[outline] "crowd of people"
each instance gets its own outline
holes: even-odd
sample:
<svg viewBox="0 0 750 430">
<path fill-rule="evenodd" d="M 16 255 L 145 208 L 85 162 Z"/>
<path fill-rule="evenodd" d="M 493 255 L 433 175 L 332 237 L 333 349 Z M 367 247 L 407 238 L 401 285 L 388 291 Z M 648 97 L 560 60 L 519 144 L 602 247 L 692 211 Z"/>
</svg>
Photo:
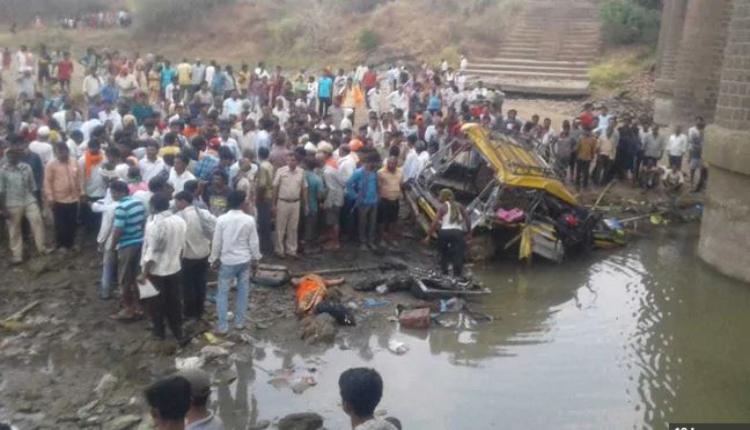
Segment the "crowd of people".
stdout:
<svg viewBox="0 0 750 430">
<path fill-rule="evenodd" d="M 218 270 L 217 333 L 228 333 L 228 296 L 231 285 L 238 285 L 233 327 L 242 330 L 248 302 L 249 275 L 263 255 L 294 259 L 303 254 L 338 250 L 346 240 L 357 244 L 363 252 L 387 249 L 398 243 L 402 192 L 438 151 L 452 148 L 464 122 L 478 122 L 492 130 L 506 134 L 543 154 L 564 180 L 584 188 L 626 178 L 647 189 L 663 183 L 673 190 L 682 186 L 682 159 L 688 154 L 691 184 L 701 166 L 704 122 L 699 118 L 686 136 L 678 126 L 668 139 L 648 119 L 612 115 L 603 107 L 597 116 L 591 105 L 556 133 L 549 119 L 522 122 L 514 109 L 503 112 L 504 93 L 478 83 L 468 86 L 464 75 L 465 57 L 455 69 L 446 61 L 418 67 L 392 66 L 382 71 L 362 64 L 351 70 L 325 68 L 318 74 L 304 69 L 290 74 L 277 67 L 271 71 L 265 64 L 233 66 L 184 59 L 176 64 L 157 56 L 88 50 L 76 65 L 68 52 L 53 60 L 44 46 L 34 53 L 23 45 L 14 56 L 3 57 L 3 78 L 17 80 L 16 97 L 5 97 L 0 115 L 1 132 L 0 203 L 7 220 L 13 264 L 23 262 L 23 224 L 28 224 L 38 253 L 69 252 L 90 244 L 78 234 L 78 227 L 95 234 L 102 257 L 101 299 L 109 299 L 118 284 L 122 308 L 111 317 L 129 322 L 150 313 L 156 337 L 165 338 L 165 321 L 178 341 L 183 339 L 182 320 L 203 318 L 208 270 Z M 447 189 L 441 193 L 439 216 L 429 233 L 438 237 L 442 271 L 461 275 L 466 236 L 470 234 L 465 210 Z M 44 218 L 53 221 L 56 248 L 46 247 Z M 81 84 L 71 82 L 75 66 L 86 68 Z M 149 285 L 160 294 L 149 300 L 140 300 Z M 669 169 L 659 166 L 665 150 L 669 156 Z M 706 181 L 702 172 L 697 187 Z"/>
<path fill-rule="evenodd" d="M 619 116 L 609 113 L 607 107 L 602 107 L 597 116 L 591 104 L 586 104 L 582 113 L 572 121 L 564 120 L 560 134 L 552 131 L 546 119 L 536 135 L 539 149 L 546 154 L 562 178 L 574 184 L 577 189 L 588 188 L 590 182 L 597 186 L 605 186 L 615 179 L 628 182 L 647 191 L 662 185 L 669 192 L 678 193 L 686 181 L 692 191 L 697 192 L 705 188 L 707 173 L 702 156 L 704 143 L 705 119 L 699 116 L 685 134 L 682 125 L 675 126 L 671 134 L 662 133 L 660 126 L 647 117 L 637 117 L 629 112 Z M 686 161 L 689 173 L 689 181 L 682 175 Z M 666 154 L 668 162 L 666 166 L 661 164 Z M 528 123 L 523 128 L 531 127 Z"/>
</svg>

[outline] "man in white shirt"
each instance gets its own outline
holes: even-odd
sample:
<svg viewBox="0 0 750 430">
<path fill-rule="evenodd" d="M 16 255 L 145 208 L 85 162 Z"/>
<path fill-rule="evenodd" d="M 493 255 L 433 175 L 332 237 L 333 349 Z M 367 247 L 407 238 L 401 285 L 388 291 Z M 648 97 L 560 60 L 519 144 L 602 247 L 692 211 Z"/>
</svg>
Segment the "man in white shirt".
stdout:
<svg viewBox="0 0 750 430">
<path fill-rule="evenodd" d="M 195 180 L 195 177 L 187 168 L 190 162 L 190 157 L 186 154 L 179 154 L 175 157 L 173 166 L 170 170 L 168 180 L 168 184 L 173 188 L 175 195 L 184 190 L 185 183 L 191 180 Z"/>
<path fill-rule="evenodd" d="M 76 111 L 68 109 L 64 109 L 59 111 L 52 114 L 52 118 L 55 119 L 60 127 L 60 131 L 67 132 L 69 124 L 71 123 L 80 121 L 80 115 Z"/>
<path fill-rule="evenodd" d="M 369 108 L 371 112 L 375 112 L 379 116 L 381 109 L 381 95 L 379 87 L 377 85 L 370 89 L 369 89 L 366 95 Z"/>
<path fill-rule="evenodd" d="M 676 166 L 678 170 L 682 168 L 683 158 L 684 155 L 687 151 L 687 136 L 682 131 L 682 126 L 679 125 L 675 127 L 675 132 L 670 137 L 666 148 L 669 158 L 669 166 L 672 167 Z"/>
<path fill-rule="evenodd" d="M 400 73 L 400 70 L 394 65 L 388 70 L 387 75 L 389 80 L 391 84 L 392 91 L 395 91 L 398 86 L 398 82 Z"/>
<path fill-rule="evenodd" d="M 16 61 L 18 74 L 20 75 L 27 71 L 32 71 L 33 67 L 32 63 L 29 61 L 29 56 L 27 47 L 25 45 L 21 45 L 20 49 L 16 54 Z"/>
<path fill-rule="evenodd" d="M 221 147 L 225 147 L 229 149 L 234 157 L 234 161 L 238 159 L 242 156 L 239 145 L 235 139 L 231 137 L 230 133 L 231 131 L 231 127 L 228 122 L 220 124 L 220 142 Z"/>
<path fill-rule="evenodd" d="M 68 146 L 69 152 L 71 157 L 77 160 L 81 154 L 79 148 L 79 147 L 83 142 L 83 134 L 78 130 L 73 130 L 69 135 L 68 139 L 66 141 L 66 145 Z"/>
<path fill-rule="evenodd" d="M 176 214 L 182 218 L 186 223 L 185 246 L 182 258 L 183 280 L 183 313 L 186 318 L 200 320 L 204 313 L 204 304 L 206 296 L 207 276 L 209 266 L 208 259 L 211 249 L 211 242 L 216 224 L 216 218 L 207 210 L 198 208 L 192 204 L 194 195 L 186 191 L 180 191 L 175 196 L 175 202 Z"/>
<path fill-rule="evenodd" d="M 91 68 L 88 75 L 86 75 L 83 81 L 82 86 L 83 92 L 89 104 L 94 103 L 100 94 L 103 84 L 101 79 L 97 76 L 95 68 Z"/>
<path fill-rule="evenodd" d="M 255 75 L 260 79 L 264 78 L 269 79 L 271 78 L 270 74 L 266 68 L 264 62 L 259 62 L 257 67 L 254 70 Z"/>
<path fill-rule="evenodd" d="M 142 248 L 141 265 L 142 273 L 139 277 L 139 284 L 143 284 L 148 279 L 159 293 L 151 299 L 151 312 L 154 336 L 162 340 L 166 337 L 164 321 L 166 318 L 172 333 L 179 342 L 183 342 L 182 329 L 182 308 L 180 298 L 181 268 L 181 256 L 185 246 L 186 222 L 180 217 L 169 211 L 170 203 L 169 197 L 163 194 L 157 193 L 152 196 L 150 203 L 152 214 L 146 224 Z"/>
<path fill-rule="evenodd" d="M 403 174 L 402 179 L 404 183 L 417 177 L 418 173 L 419 158 L 415 147 L 417 140 L 417 136 L 413 135 L 407 138 L 407 146 L 408 148 L 402 168 L 402 172 Z"/>
<path fill-rule="evenodd" d="M 163 159 L 158 156 L 158 154 L 160 149 L 159 144 L 156 140 L 146 140 L 145 150 L 146 148 L 146 156 L 139 161 L 139 166 L 142 180 L 148 183 L 153 178 L 162 173 L 165 169 L 165 165 Z"/>
<path fill-rule="evenodd" d="M 117 110 L 114 110 L 109 102 L 104 102 L 103 110 L 99 112 L 98 117 L 102 124 L 106 124 L 108 120 L 112 125 L 112 130 L 120 130 L 122 127 L 122 118 L 120 114 Z"/>
<path fill-rule="evenodd" d="M 476 86 L 473 90 L 470 97 L 472 101 L 483 100 L 487 100 L 488 94 L 489 94 L 487 88 L 485 88 L 482 81 L 478 81 Z"/>
<path fill-rule="evenodd" d="M 120 71 L 120 72 L 115 78 L 115 84 L 119 91 L 120 97 L 126 100 L 132 100 L 136 92 L 139 88 L 138 82 L 135 74 L 131 73 L 127 67 L 123 66 Z"/>
<path fill-rule="evenodd" d="M 54 153 L 52 145 L 49 142 L 50 129 L 46 126 L 41 126 L 37 131 L 37 139 L 31 142 L 28 147 L 30 151 L 38 155 L 44 165 L 45 165 L 54 158 Z"/>
<path fill-rule="evenodd" d="M 201 59 L 196 59 L 196 60 L 192 67 L 191 72 L 191 79 L 193 87 L 191 94 L 197 92 L 200 88 L 201 83 L 203 82 L 206 70 L 206 65 L 202 64 Z"/>
<path fill-rule="evenodd" d="M 404 92 L 402 87 L 399 87 L 397 90 L 388 95 L 387 99 L 392 112 L 394 112 L 397 108 L 403 111 L 406 116 L 408 113 L 408 95 Z"/>
<path fill-rule="evenodd" d="M 224 115 L 233 115 L 237 117 L 241 116 L 242 110 L 242 100 L 239 99 L 239 95 L 237 90 L 232 90 L 229 98 L 225 99 L 223 103 L 223 109 L 222 111 Z"/>
<path fill-rule="evenodd" d="M 603 106 L 600 111 L 601 112 L 598 118 L 598 125 L 594 132 L 595 135 L 598 135 L 607 130 L 610 120 L 612 116 L 610 115 L 606 106 Z"/>
<path fill-rule="evenodd" d="M 424 142 L 421 141 L 417 143 L 416 148 L 418 155 L 416 170 L 416 173 L 418 176 L 427 165 L 429 161 L 430 155 Z"/>
<path fill-rule="evenodd" d="M 459 91 L 464 91 L 466 87 L 466 85 L 467 77 L 465 73 L 461 72 L 458 72 L 456 76 L 455 81 L 457 87 L 458 87 Z"/>
<path fill-rule="evenodd" d="M 469 63 L 467 58 L 463 55 L 461 55 L 459 69 L 462 72 L 464 72 L 468 66 Z"/>
<path fill-rule="evenodd" d="M 237 330 L 244 329 L 244 320 L 248 305 L 248 300 L 251 265 L 253 271 L 257 268 L 257 264 L 261 257 L 255 219 L 243 211 L 246 198 L 245 193 L 241 191 L 232 191 L 227 198 L 228 212 L 217 218 L 209 261 L 212 267 L 219 270 L 218 280 L 217 307 L 218 321 L 216 333 L 224 336 L 229 330 L 227 318 L 228 306 L 228 297 L 231 281 L 237 279 L 237 293 L 234 325 Z"/>
<path fill-rule="evenodd" d="M 92 211 L 96 213 L 101 213 L 102 219 L 97 238 L 98 247 L 103 256 L 101 281 L 99 289 L 99 297 L 103 300 L 108 300 L 111 296 L 111 290 L 113 286 L 117 286 L 117 256 L 112 243 L 114 227 L 115 209 L 118 203 L 110 198 L 108 199 L 102 199 L 92 204 Z"/>
<path fill-rule="evenodd" d="M 357 158 L 355 154 L 351 152 L 350 148 L 348 144 L 344 144 L 339 147 L 339 153 L 340 157 L 338 161 L 338 169 L 341 180 L 344 184 L 347 182 L 357 168 Z"/>
<path fill-rule="evenodd" d="M 213 61 L 208 65 L 205 70 L 204 78 L 205 78 L 204 82 L 206 82 L 209 88 L 211 88 L 216 70 L 216 66 L 214 61 Z"/>
<path fill-rule="evenodd" d="M 81 125 L 80 130 L 83 136 L 83 142 L 88 142 L 91 136 L 91 132 L 98 127 L 104 124 L 97 118 L 92 118 L 85 122 Z"/>
</svg>

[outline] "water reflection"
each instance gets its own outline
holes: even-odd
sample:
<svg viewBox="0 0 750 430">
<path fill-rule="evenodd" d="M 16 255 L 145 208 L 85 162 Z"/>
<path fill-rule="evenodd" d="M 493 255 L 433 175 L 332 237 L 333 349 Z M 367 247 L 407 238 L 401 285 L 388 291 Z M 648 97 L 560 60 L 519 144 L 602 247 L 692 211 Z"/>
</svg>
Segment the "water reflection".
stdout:
<svg viewBox="0 0 750 430">
<path fill-rule="evenodd" d="M 221 418 L 242 428 L 261 419 L 272 419 L 290 412 L 311 410 L 324 414 L 328 428 L 345 428 L 347 422 L 338 408 L 337 374 L 352 365 L 377 367 L 386 381 L 385 407 L 412 428 L 450 429 L 466 428 L 466 419 L 470 416 L 473 428 L 523 428 L 555 426 L 559 428 L 630 428 L 662 429 L 670 421 L 750 421 L 750 403 L 744 393 L 750 381 L 750 368 L 744 359 L 750 351 L 750 341 L 739 328 L 750 324 L 750 289 L 707 270 L 694 256 L 697 229 L 685 228 L 662 233 L 611 254 L 600 253 L 558 266 L 544 263 L 525 268 L 511 262 L 476 269 L 494 293 L 469 307 L 496 317 L 492 323 L 480 323 L 470 314 L 447 315 L 446 326 L 423 331 L 399 330 L 395 324 L 383 326 L 372 333 L 360 326 L 343 343 L 324 351 L 289 351 L 280 346 L 267 346 L 274 352 L 259 355 L 257 347 L 253 358 L 237 368 L 237 382 L 217 393 Z M 299 395 L 267 384 L 275 370 L 309 368 L 312 362 L 317 369 L 318 385 Z M 412 350 L 400 357 L 386 350 L 392 338 L 406 343 Z"/>
</svg>

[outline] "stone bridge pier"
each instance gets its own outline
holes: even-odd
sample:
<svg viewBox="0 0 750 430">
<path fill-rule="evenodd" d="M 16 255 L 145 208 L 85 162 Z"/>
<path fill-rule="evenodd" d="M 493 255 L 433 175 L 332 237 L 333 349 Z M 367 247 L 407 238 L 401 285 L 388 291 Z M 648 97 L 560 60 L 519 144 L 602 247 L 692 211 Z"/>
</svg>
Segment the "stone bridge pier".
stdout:
<svg viewBox="0 0 750 430">
<path fill-rule="evenodd" d="M 703 155 L 709 171 L 706 203 L 702 220 L 698 252 L 702 259 L 723 273 L 750 283 L 750 0 L 665 0 L 662 15 L 662 29 L 659 37 L 655 111 L 655 122 L 665 125 L 691 125 L 696 115 L 704 116 L 708 124 Z"/>
<path fill-rule="evenodd" d="M 734 0 L 722 64 L 720 83 L 714 123 L 707 128 L 704 155 L 709 167 L 707 200 L 702 220 L 698 252 L 702 259 L 727 275 L 750 282 L 750 0 Z"/>
</svg>

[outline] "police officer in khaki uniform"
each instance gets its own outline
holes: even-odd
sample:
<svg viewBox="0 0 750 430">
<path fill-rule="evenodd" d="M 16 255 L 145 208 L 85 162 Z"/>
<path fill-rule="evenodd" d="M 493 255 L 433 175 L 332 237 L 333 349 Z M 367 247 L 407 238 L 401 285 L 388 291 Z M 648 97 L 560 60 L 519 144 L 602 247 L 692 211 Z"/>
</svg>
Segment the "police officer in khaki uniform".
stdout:
<svg viewBox="0 0 750 430">
<path fill-rule="evenodd" d="M 279 168 L 275 175 L 273 185 L 273 208 L 276 223 L 275 252 L 279 257 L 289 256 L 293 258 L 297 257 L 298 231 L 299 218 L 301 208 L 307 210 L 304 204 L 307 200 L 307 189 L 303 169 L 298 167 L 301 157 L 299 153 L 290 153 L 287 158 L 287 165 Z"/>
</svg>

